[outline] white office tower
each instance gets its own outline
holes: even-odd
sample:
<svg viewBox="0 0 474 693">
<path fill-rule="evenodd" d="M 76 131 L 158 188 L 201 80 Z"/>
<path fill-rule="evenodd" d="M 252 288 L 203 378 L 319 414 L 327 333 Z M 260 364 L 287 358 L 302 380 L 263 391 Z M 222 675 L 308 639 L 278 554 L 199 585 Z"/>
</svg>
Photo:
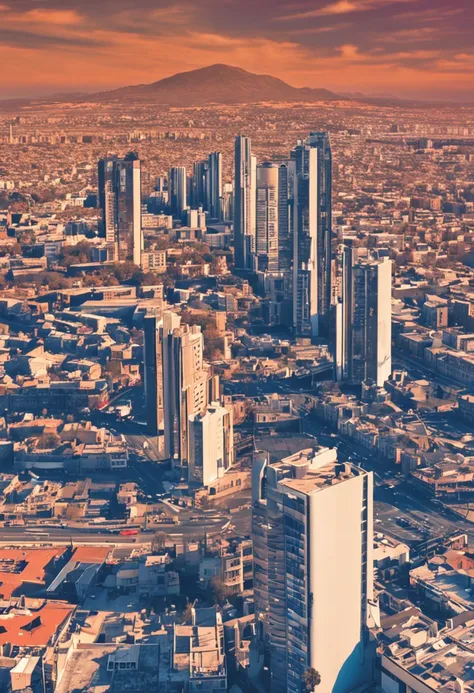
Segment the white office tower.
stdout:
<svg viewBox="0 0 474 693">
<path fill-rule="evenodd" d="M 279 213 L 279 166 L 266 162 L 256 167 L 256 232 L 255 255 L 255 270 L 260 271 L 277 272 L 279 268 L 279 237 L 278 233 L 279 227 L 278 221 Z"/>
<path fill-rule="evenodd" d="M 171 168 L 168 179 L 168 195 L 169 203 L 173 217 L 180 218 L 187 205 L 187 183 L 186 168 L 182 166 Z"/>
<path fill-rule="evenodd" d="M 360 384 L 366 380 L 370 380 L 382 387 L 391 374 L 391 309 L 392 263 L 389 258 L 358 257 L 358 249 L 346 246 L 343 252 L 342 273 L 342 303 L 338 310 L 336 353 L 341 364 L 336 366 L 338 379 Z"/>
<path fill-rule="evenodd" d="M 210 389 L 210 374 L 203 360 L 203 336 L 199 326 L 181 325 L 181 318 L 170 310 L 163 313 L 160 337 L 162 352 L 164 431 L 164 453 L 176 467 L 186 467 L 188 460 L 188 429 L 189 417 L 193 414 L 203 413 L 208 405 Z"/>
<path fill-rule="evenodd" d="M 221 207 L 221 214 L 220 221 L 231 221 L 234 217 L 234 188 L 233 183 L 224 183 L 222 188 Z"/>
<path fill-rule="evenodd" d="M 235 154 L 234 163 L 235 167 L 234 182 L 234 240 L 235 268 L 240 269 L 252 269 L 252 256 L 255 250 L 256 218 L 256 157 L 252 155 L 250 137 L 238 136 L 235 140 Z"/>
<path fill-rule="evenodd" d="M 268 642 L 270 649 L 271 693 L 300 693 L 303 673 L 310 667 L 316 669 L 322 678 L 317 693 L 348 693 L 372 677 L 371 660 L 366 655 L 367 627 L 378 614 L 373 599 L 372 549 L 373 545 L 373 485 L 372 474 L 347 463 L 337 463 L 337 450 L 309 448 L 270 465 L 266 453 L 257 454 L 253 464 L 252 479 L 255 607 L 260 636 Z"/>
<path fill-rule="evenodd" d="M 207 486 L 224 475 L 233 463 L 233 434 L 232 411 L 228 410 L 221 406 L 219 402 L 212 402 L 207 408 L 205 413 L 191 415 L 189 421 L 189 481 Z"/>
<path fill-rule="evenodd" d="M 204 230 L 206 229 L 206 215 L 201 206 L 199 209 L 186 209 L 186 223 L 188 227 L 193 228 L 198 228 Z"/>
</svg>

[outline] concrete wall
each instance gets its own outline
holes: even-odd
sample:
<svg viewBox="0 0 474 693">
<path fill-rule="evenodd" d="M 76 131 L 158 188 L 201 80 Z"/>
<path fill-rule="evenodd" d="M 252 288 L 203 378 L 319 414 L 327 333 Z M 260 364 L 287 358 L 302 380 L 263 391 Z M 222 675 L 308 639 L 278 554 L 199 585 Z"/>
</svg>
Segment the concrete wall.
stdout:
<svg viewBox="0 0 474 693">
<path fill-rule="evenodd" d="M 318 693 L 344 693 L 355 688 L 362 675 L 363 649 L 361 645 L 362 619 L 362 571 L 361 511 L 363 504 L 363 476 L 338 483 L 313 494 L 310 499 L 309 562 L 310 578 L 309 591 L 312 596 L 312 617 L 310 621 L 310 664 L 322 675 Z M 372 541 L 370 531 L 368 546 Z M 372 566 L 368 566 L 368 571 L 372 572 Z"/>
</svg>

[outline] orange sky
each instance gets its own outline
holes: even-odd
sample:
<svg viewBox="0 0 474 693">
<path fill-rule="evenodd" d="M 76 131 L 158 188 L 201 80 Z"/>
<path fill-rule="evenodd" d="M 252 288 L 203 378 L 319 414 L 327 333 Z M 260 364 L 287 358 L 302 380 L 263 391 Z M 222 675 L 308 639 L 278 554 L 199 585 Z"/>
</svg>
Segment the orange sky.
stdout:
<svg viewBox="0 0 474 693">
<path fill-rule="evenodd" d="M 399 96 L 474 100 L 474 4 L 473 0 L 209 0 L 183 0 L 173 3 L 153 0 L 0 0 L 0 79 L 1 97 L 38 95 L 58 91 L 91 91 L 153 81 L 177 72 L 220 62 L 279 77 L 296 86 L 324 87 L 336 91 L 360 91 L 370 94 L 395 94 Z"/>
</svg>

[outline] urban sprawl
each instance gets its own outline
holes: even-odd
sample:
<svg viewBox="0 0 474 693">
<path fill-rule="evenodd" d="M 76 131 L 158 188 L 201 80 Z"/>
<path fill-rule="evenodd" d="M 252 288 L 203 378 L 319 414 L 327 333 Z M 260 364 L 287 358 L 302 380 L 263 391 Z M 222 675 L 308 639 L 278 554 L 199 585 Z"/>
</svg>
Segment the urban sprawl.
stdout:
<svg viewBox="0 0 474 693">
<path fill-rule="evenodd" d="M 186 691 L 274 693 L 474 692 L 474 488 L 474 109 L 342 102 L 264 104 L 186 108 L 140 105 L 28 103 L 0 111 L 0 689 L 4 693 L 178 693 Z"/>
</svg>

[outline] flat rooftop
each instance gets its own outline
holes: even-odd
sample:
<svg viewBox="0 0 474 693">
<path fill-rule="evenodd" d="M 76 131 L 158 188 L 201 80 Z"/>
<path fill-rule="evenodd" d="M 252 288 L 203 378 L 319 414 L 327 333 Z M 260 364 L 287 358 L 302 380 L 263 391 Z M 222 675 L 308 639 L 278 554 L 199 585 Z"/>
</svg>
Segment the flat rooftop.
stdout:
<svg viewBox="0 0 474 693">
<path fill-rule="evenodd" d="M 4 599 L 9 599 L 24 583 L 35 583 L 41 586 L 45 584 L 47 569 L 50 563 L 64 554 L 65 548 L 48 548 L 46 549 L 0 549 L 0 596 Z"/>
<path fill-rule="evenodd" d="M 284 486 L 306 494 L 311 494 L 323 490 L 328 487 L 336 485 L 348 480 L 362 475 L 366 475 L 366 472 L 347 463 L 343 463 L 331 462 L 319 468 L 308 468 L 301 478 L 284 478 L 279 483 Z M 296 468 L 300 467 L 302 472 L 304 472 L 304 468 L 308 463 L 301 460 L 294 464 Z"/>
</svg>

